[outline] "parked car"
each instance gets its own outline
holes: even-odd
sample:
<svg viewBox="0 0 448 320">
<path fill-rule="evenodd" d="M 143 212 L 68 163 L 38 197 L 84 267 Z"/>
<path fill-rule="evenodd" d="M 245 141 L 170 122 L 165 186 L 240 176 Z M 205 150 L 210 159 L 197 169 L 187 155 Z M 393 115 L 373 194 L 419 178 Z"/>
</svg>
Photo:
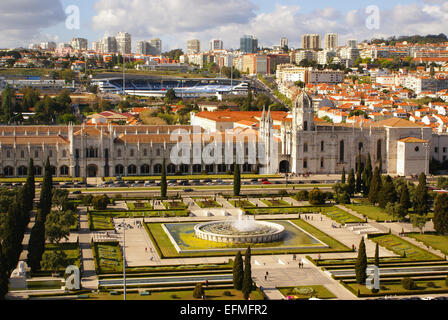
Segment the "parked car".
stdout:
<svg viewBox="0 0 448 320">
<path fill-rule="evenodd" d="M 81 191 L 77 190 L 78 191 L 73 191 L 72 193 L 73 195 L 77 195 L 81 194 Z"/>
<path fill-rule="evenodd" d="M 271 185 L 272 183 L 268 181 L 265 181 L 261 184 L 266 185 Z"/>
<path fill-rule="evenodd" d="M 194 190 L 190 188 L 182 190 L 187 193 L 194 192 Z"/>
</svg>

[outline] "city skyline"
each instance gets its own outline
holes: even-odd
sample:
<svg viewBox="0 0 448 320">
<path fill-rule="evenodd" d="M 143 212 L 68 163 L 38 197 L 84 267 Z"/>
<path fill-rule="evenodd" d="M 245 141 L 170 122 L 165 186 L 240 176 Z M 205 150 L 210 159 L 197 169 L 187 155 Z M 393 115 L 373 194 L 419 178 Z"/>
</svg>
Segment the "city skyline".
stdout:
<svg viewBox="0 0 448 320">
<path fill-rule="evenodd" d="M 175 0 L 164 1 L 165 8 L 158 8 L 154 0 L 139 0 L 130 5 L 123 1 L 108 2 L 101 0 L 90 2 L 83 0 L 72 3 L 68 0 L 47 0 L 39 2 L 35 0 L 23 0 L 9 3 L 0 15 L 1 25 L 5 32 L 0 35 L 0 48 L 25 47 L 30 43 L 38 43 L 46 41 L 70 42 L 72 38 L 87 38 L 91 42 L 100 40 L 105 33 L 114 34 L 121 31 L 129 32 L 132 36 L 132 47 L 135 48 L 138 41 L 154 38 L 160 38 L 164 44 L 163 51 L 178 48 L 186 48 L 188 39 L 198 39 L 204 44 L 214 38 L 223 40 L 226 49 L 238 49 L 240 37 L 246 34 L 253 34 L 260 42 L 260 47 L 278 46 L 281 37 L 288 37 L 290 47 L 301 48 L 301 34 L 318 33 L 323 37 L 328 32 L 338 33 L 341 44 L 350 39 L 361 41 L 377 37 L 382 37 L 419 34 L 438 34 L 443 29 L 448 17 L 448 4 L 438 0 L 419 0 L 403 5 L 396 1 L 361 1 L 357 2 L 349 1 L 329 7 L 322 1 L 315 1 L 311 4 L 299 1 L 283 0 L 272 3 L 267 1 L 207 1 L 199 0 L 186 3 Z M 365 24 L 367 17 L 365 10 L 370 5 L 377 5 L 380 10 L 381 23 L 378 29 L 369 30 Z M 79 7 L 80 19 L 79 29 L 68 30 L 65 25 L 67 17 L 65 11 L 70 4 Z M 153 23 L 147 24 L 149 11 L 149 20 Z"/>
</svg>

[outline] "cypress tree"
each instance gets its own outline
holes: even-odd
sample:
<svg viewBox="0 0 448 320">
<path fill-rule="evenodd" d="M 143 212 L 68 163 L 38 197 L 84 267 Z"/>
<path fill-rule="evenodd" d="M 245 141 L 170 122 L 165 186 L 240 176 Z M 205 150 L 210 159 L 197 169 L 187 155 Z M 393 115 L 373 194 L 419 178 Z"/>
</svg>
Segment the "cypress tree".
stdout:
<svg viewBox="0 0 448 320">
<path fill-rule="evenodd" d="M 240 167 L 239 165 L 235 163 L 234 166 L 234 196 L 240 196 L 241 188 L 241 182 Z"/>
<path fill-rule="evenodd" d="M 404 184 L 401 189 L 400 199 L 400 203 L 404 210 L 405 208 L 406 212 L 410 209 L 412 205 L 410 199 L 409 190 L 406 184 Z"/>
<path fill-rule="evenodd" d="M 361 171 L 362 165 L 361 160 L 361 156 L 362 155 L 358 154 L 357 162 L 356 181 L 355 193 L 361 193 L 363 189 L 362 186 L 362 169 Z"/>
<path fill-rule="evenodd" d="M 41 219 L 37 219 L 31 231 L 28 247 L 28 251 L 27 260 L 28 265 L 31 269 L 33 273 L 40 269 L 40 263 L 42 259 L 42 256 L 45 250 L 45 229 L 44 224 Z"/>
<path fill-rule="evenodd" d="M 48 157 L 46 162 L 45 169 L 45 173 L 42 185 L 40 196 L 40 217 L 37 217 L 44 221 L 45 222 L 46 215 L 51 211 L 52 201 L 52 194 L 53 182 L 51 168 L 49 159 Z"/>
<path fill-rule="evenodd" d="M 27 186 L 29 189 L 29 195 L 30 195 L 32 199 L 31 201 L 33 201 L 35 196 L 35 173 L 34 162 L 32 158 L 30 158 L 29 163 L 28 170 L 28 174 L 26 184 L 29 186 Z"/>
<path fill-rule="evenodd" d="M 380 263 L 379 252 L 379 245 L 380 244 L 376 243 L 375 255 L 375 259 L 374 264 L 375 266 L 379 267 Z"/>
<path fill-rule="evenodd" d="M 367 162 L 362 174 L 362 186 L 364 197 L 366 197 L 369 195 L 370 189 L 370 184 L 373 177 L 371 159 L 370 152 L 368 155 Z"/>
<path fill-rule="evenodd" d="M 242 256 L 240 251 L 238 251 L 235 257 L 235 259 L 233 269 L 233 280 L 234 288 L 237 290 L 242 290 L 243 280 L 244 271 L 243 262 Z"/>
<path fill-rule="evenodd" d="M 7 219 L 6 224 L 7 225 L 5 238 L 3 242 L 3 251 L 5 256 L 6 262 L 6 266 L 9 273 L 14 270 L 16 266 L 21 252 L 24 230 L 22 228 L 20 207 L 15 200 L 9 207 L 7 215 Z"/>
<path fill-rule="evenodd" d="M 346 176 L 345 167 L 343 167 L 341 179 L 341 183 L 344 184 L 346 183 Z"/>
<path fill-rule="evenodd" d="M 434 210 L 434 219 L 433 219 L 435 231 L 439 234 L 444 235 L 448 233 L 448 194 L 438 194 L 435 201 Z"/>
<path fill-rule="evenodd" d="M 381 175 L 380 175 L 378 167 L 375 167 L 375 172 L 370 183 L 370 188 L 368 196 L 369 200 L 369 202 L 373 205 L 375 205 L 379 200 L 379 194 L 381 190 Z"/>
<path fill-rule="evenodd" d="M 360 243 L 359 248 L 357 262 L 356 260 L 355 266 L 356 280 L 358 284 L 364 284 L 366 280 L 367 276 L 366 272 L 367 268 L 367 261 L 366 250 L 365 246 L 364 237 L 363 237 Z"/>
<path fill-rule="evenodd" d="M 8 292 L 9 279 L 8 275 L 7 264 L 6 259 L 3 252 L 1 241 L 0 242 L 0 300 L 4 300 L 5 296 Z"/>
<path fill-rule="evenodd" d="M 354 169 L 351 169 L 349 174 L 347 182 L 348 186 L 348 191 L 350 194 L 350 196 L 354 196 L 355 191 L 356 187 L 355 176 Z"/>
<path fill-rule="evenodd" d="M 166 168 L 166 162 L 165 157 L 163 160 L 161 178 L 161 196 L 162 198 L 166 198 L 167 194 L 167 185 Z"/>
<path fill-rule="evenodd" d="M 417 214 L 421 215 L 425 215 L 428 213 L 429 209 L 429 195 L 426 183 L 426 176 L 423 172 L 419 177 L 419 183 L 416 189 L 415 201 L 414 206 L 414 212 Z"/>
<path fill-rule="evenodd" d="M 388 175 L 385 180 L 384 184 L 381 189 L 379 196 L 378 203 L 379 201 L 379 206 L 384 209 L 389 202 L 393 204 L 398 201 L 397 200 L 397 196 L 393 182 L 392 178 Z"/>
<path fill-rule="evenodd" d="M 251 291 L 252 293 L 253 286 L 251 270 L 251 252 L 250 245 L 247 250 L 246 249 L 244 264 L 244 271 L 242 288 L 242 292 L 245 300 L 249 298 Z"/>
</svg>

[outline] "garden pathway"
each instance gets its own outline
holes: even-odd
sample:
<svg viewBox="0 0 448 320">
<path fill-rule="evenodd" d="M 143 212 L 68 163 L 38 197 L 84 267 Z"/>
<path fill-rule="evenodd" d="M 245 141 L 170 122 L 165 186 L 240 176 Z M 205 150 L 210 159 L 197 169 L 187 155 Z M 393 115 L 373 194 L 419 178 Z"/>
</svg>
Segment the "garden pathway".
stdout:
<svg viewBox="0 0 448 320">
<path fill-rule="evenodd" d="M 83 268 L 82 275 L 82 287 L 93 290 L 98 290 L 98 280 L 96 272 L 91 244 L 92 235 L 89 227 L 87 215 L 87 211 L 86 207 L 79 207 L 80 222 L 80 226 L 78 234 L 79 236 L 79 244 L 81 251 L 81 259 Z"/>
<path fill-rule="evenodd" d="M 226 199 L 221 196 L 217 196 L 216 199 L 217 202 L 225 209 L 235 209 L 235 207 L 230 204 Z"/>
<path fill-rule="evenodd" d="M 261 201 L 259 200 L 261 199 L 253 198 L 249 198 L 249 201 L 253 203 L 256 207 L 269 207 L 266 204 Z"/>
</svg>

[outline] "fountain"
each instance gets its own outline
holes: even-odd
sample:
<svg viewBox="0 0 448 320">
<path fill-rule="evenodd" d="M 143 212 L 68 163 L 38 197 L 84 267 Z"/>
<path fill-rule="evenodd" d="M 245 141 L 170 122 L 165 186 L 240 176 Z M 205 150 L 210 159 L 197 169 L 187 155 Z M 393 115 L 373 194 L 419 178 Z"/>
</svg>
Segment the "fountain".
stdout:
<svg viewBox="0 0 448 320">
<path fill-rule="evenodd" d="M 241 211 L 237 220 L 229 221 L 208 222 L 196 225 L 194 229 L 196 237 L 205 240 L 224 243 L 259 243 L 274 242 L 280 240 L 284 234 L 285 228 L 278 224 L 262 221 L 257 221 L 252 217 L 244 216 Z"/>
</svg>

